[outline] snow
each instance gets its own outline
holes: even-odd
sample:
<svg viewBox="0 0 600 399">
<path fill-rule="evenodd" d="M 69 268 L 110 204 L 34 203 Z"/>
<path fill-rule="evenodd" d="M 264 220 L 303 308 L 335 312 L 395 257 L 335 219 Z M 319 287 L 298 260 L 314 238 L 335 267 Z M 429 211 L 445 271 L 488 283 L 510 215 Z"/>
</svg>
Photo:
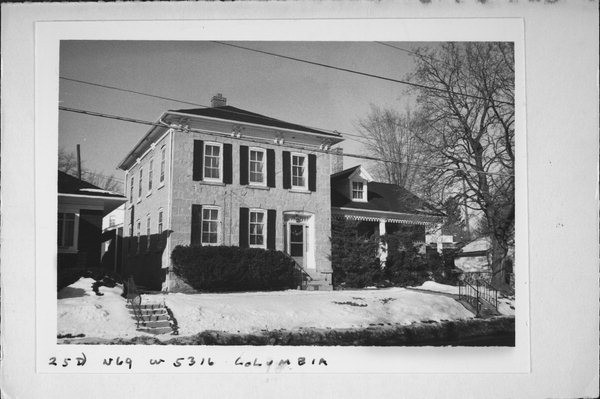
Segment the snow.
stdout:
<svg viewBox="0 0 600 399">
<path fill-rule="evenodd" d="M 161 294 L 166 304 L 173 312 L 178 323 L 180 335 L 191 335 L 206 330 L 213 330 L 244 333 L 278 329 L 295 330 L 302 328 L 358 328 L 376 325 L 406 325 L 422 321 L 436 321 L 471 318 L 474 316 L 453 298 L 400 288 L 390 288 L 378 290 L 332 291 L 297 291 L 215 294 Z M 154 302 L 163 300 L 154 297 L 145 299 Z"/>
<path fill-rule="evenodd" d="M 427 281 L 420 286 L 416 287 L 411 287 L 413 288 L 428 291 L 438 292 L 443 293 L 455 295 L 459 295 L 459 287 L 457 286 L 448 285 L 437 283 L 433 281 Z"/>
<path fill-rule="evenodd" d="M 82 188 L 78 191 L 82 191 L 96 193 L 110 194 L 114 195 L 118 195 L 119 194 L 108 190 L 101 189 L 87 188 Z"/>
<path fill-rule="evenodd" d="M 121 337 L 125 338 L 146 335 L 136 330 L 136 324 L 126 308 L 126 299 L 120 296 L 122 292 L 122 286 L 118 285 L 114 288 L 100 287 L 99 291 L 105 295 L 99 296 L 92 290 L 92 286 L 95 281 L 90 278 L 81 278 L 76 282 L 58 292 L 57 317 L 57 335 L 69 334 L 74 335 L 85 334 L 85 337 L 108 338 Z"/>
</svg>

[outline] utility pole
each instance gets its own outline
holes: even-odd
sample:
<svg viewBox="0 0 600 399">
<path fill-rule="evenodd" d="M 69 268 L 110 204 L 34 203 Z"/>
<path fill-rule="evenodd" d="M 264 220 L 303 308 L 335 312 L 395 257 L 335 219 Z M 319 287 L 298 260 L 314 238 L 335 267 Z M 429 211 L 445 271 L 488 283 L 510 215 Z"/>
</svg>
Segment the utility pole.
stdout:
<svg viewBox="0 0 600 399">
<path fill-rule="evenodd" d="M 77 166 L 78 178 L 81 182 L 81 161 L 80 150 L 80 146 L 78 143 L 76 147 L 77 159 Z"/>
</svg>

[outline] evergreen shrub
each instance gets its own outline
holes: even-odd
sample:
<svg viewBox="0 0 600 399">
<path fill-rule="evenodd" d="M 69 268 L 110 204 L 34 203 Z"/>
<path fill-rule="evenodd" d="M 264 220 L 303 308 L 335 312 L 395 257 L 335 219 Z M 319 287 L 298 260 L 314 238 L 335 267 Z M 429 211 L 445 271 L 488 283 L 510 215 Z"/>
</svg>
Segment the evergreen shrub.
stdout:
<svg viewBox="0 0 600 399">
<path fill-rule="evenodd" d="M 269 291 L 296 288 L 299 283 L 300 276 L 296 270 L 293 260 L 280 251 L 257 248 L 242 248 L 234 246 L 180 246 L 174 248 L 171 254 L 174 273 L 195 289 L 200 291 L 211 292 L 256 291 Z"/>
</svg>

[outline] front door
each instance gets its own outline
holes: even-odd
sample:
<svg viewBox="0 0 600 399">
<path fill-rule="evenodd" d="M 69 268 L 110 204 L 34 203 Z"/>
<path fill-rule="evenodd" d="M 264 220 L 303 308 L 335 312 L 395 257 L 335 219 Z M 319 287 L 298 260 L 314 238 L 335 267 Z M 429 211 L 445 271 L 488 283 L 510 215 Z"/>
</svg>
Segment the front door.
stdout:
<svg viewBox="0 0 600 399">
<path fill-rule="evenodd" d="M 289 253 L 292 258 L 300 265 L 304 267 L 306 266 L 306 243 L 305 224 L 291 223 L 289 225 Z"/>
</svg>

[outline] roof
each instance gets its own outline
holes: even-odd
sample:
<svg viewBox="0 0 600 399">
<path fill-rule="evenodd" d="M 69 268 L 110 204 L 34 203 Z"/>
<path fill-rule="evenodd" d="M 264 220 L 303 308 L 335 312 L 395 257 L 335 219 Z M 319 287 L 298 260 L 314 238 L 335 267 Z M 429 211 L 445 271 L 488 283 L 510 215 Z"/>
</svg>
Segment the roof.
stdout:
<svg viewBox="0 0 600 399">
<path fill-rule="evenodd" d="M 331 198 L 331 202 L 333 207 L 347 208 L 388 212 L 404 213 L 435 216 L 445 216 L 434 207 L 407 190 L 397 185 L 377 182 L 369 182 L 367 185 L 367 202 L 361 202 L 352 201 L 348 194 L 343 194 L 335 189 L 335 183 L 348 178 L 361 165 L 339 172 L 331 176 L 331 185 L 332 189 Z"/>
<path fill-rule="evenodd" d="M 222 106 L 220 107 L 201 108 L 191 109 L 170 110 L 169 112 L 174 112 L 187 114 L 191 115 L 208 117 L 232 121 L 255 124 L 272 127 L 326 135 L 336 137 L 340 137 L 340 133 L 334 133 L 321 130 L 315 129 L 300 125 L 291 123 L 252 112 L 231 106 Z"/>
<path fill-rule="evenodd" d="M 121 199 L 125 200 L 126 199 L 123 195 L 105 190 L 88 182 L 80 180 L 77 178 L 59 170 L 58 173 L 58 194 L 67 194 L 83 196 L 99 197 L 103 197 Z"/>
</svg>

